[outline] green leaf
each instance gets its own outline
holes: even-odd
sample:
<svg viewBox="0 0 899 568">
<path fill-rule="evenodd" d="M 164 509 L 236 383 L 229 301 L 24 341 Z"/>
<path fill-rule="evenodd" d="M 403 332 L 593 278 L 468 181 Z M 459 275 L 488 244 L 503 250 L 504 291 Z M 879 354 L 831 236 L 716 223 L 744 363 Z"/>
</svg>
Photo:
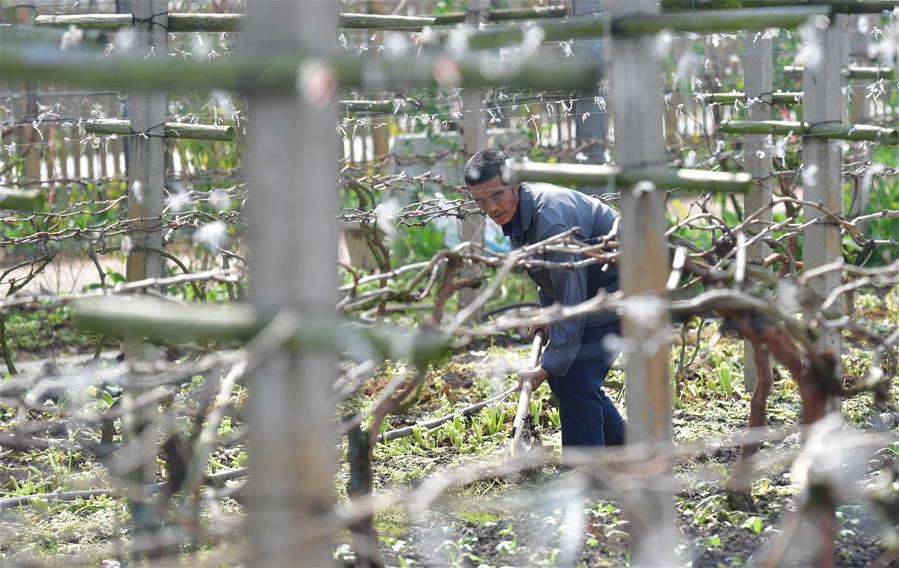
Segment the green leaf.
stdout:
<svg viewBox="0 0 899 568">
<path fill-rule="evenodd" d="M 754 532 L 755 534 L 759 534 L 762 530 L 763 526 L 761 518 L 756 516 L 751 516 L 744 521 L 741 528 L 748 528 Z"/>
<path fill-rule="evenodd" d="M 114 400 L 113 396 L 109 392 L 104 389 L 98 390 L 98 392 L 103 402 L 109 407 L 113 404 Z"/>
<path fill-rule="evenodd" d="M 716 371 L 717 373 L 719 388 L 729 397 L 733 395 L 732 376 L 730 369 L 726 362 L 722 361 L 717 367 Z"/>
<path fill-rule="evenodd" d="M 111 269 L 107 268 L 106 270 L 107 276 L 113 283 L 119 283 L 125 281 L 125 277 L 120 273 Z"/>
</svg>

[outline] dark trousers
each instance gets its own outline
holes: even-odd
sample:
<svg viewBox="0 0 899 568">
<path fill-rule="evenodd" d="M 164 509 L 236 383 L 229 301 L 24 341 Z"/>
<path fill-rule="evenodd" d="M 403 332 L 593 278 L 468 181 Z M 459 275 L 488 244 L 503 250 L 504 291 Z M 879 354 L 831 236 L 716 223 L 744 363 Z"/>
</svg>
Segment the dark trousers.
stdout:
<svg viewBox="0 0 899 568">
<path fill-rule="evenodd" d="M 603 346 L 603 338 L 612 333 L 620 335 L 620 322 L 616 321 L 609 324 L 585 329 L 580 350 L 576 359 L 565 376 L 551 376 L 547 381 L 558 403 L 561 421 L 562 446 L 589 446 L 620 445 L 624 443 L 624 420 L 602 387 L 605 379 L 618 353 L 610 351 Z"/>
</svg>

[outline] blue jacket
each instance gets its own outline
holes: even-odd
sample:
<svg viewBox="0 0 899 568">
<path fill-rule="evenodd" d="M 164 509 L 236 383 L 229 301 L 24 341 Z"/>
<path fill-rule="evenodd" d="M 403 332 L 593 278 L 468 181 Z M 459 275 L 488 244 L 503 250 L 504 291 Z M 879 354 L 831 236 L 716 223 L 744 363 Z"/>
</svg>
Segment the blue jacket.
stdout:
<svg viewBox="0 0 899 568">
<path fill-rule="evenodd" d="M 538 242 L 577 226 L 575 238 L 588 243 L 595 243 L 610 232 L 618 213 L 596 198 L 576 191 L 546 183 L 521 183 L 517 215 L 511 222 L 503 226 L 503 230 L 516 248 Z M 529 276 L 538 285 L 538 299 L 541 306 L 546 307 L 556 303 L 575 305 L 593 297 L 601 288 L 611 292 L 618 290 L 618 264 L 595 263 L 586 267 L 571 269 L 552 269 L 538 268 L 528 269 Z M 601 327 L 618 319 L 617 314 L 604 312 L 551 324 L 548 343 L 544 351 L 541 364 L 552 376 L 565 376 L 575 360 L 599 355 L 603 345 L 581 345 L 585 327 Z M 567 253 L 543 253 L 542 259 L 551 262 L 572 262 L 583 260 L 583 256 Z"/>
</svg>

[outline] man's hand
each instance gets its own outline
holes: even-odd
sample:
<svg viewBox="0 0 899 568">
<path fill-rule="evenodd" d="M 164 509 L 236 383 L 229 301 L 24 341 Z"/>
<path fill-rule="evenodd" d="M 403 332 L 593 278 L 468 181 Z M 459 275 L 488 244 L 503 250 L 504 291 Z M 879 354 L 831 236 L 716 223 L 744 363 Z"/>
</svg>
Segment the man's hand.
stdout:
<svg viewBox="0 0 899 568">
<path fill-rule="evenodd" d="M 518 386 L 519 391 L 525 380 L 530 379 L 532 386 L 532 391 L 536 391 L 539 386 L 549 377 L 549 373 L 542 366 L 531 369 L 525 369 L 517 371 L 518 377 Z"/>
<path fill-rule="evenodd" d="M 549 324 L 530 324 L 528 331 L 528 338 L 533 340 L 537 333 L 542 333 L 543 339 L 543 344 L 546 343 L 549 336 Z"/>
</svg>

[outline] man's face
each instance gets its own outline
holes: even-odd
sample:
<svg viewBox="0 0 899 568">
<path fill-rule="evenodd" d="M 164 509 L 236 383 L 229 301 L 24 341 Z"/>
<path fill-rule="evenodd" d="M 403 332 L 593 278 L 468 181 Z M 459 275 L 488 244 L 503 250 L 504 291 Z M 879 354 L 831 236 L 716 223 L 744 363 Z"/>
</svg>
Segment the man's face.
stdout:
<svg viewBox="0 0 899 568">
<path fill-rule="evenodd" d="M 507 185 L 502 184 L 501 176 L 496 176 L 490 180 L 483 183 L 470 185 L 469 190 L 473 200 L 480 210 L 486 213 L 496 224 L 501 225 L 508 223 L 512 220 L 516 212 L 519 198 L 519 184 Z"/>
</svg>

